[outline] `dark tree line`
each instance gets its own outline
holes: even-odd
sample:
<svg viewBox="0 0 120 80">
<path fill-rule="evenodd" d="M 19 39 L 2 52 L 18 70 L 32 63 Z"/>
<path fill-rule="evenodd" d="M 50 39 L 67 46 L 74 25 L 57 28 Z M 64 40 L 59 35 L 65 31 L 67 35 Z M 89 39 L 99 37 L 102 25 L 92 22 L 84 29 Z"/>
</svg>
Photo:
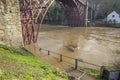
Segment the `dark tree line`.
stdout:
<svg viewBox="0 0 120 80">
<path fill-rule="evenodd" d="M 48 11 L 45 17 L 44 22 L 44 23 L 51 24 L 65 24 L 66 20 L 66 15 L 65 10 L 62 6 L 55 2 Z"/>
</svg>

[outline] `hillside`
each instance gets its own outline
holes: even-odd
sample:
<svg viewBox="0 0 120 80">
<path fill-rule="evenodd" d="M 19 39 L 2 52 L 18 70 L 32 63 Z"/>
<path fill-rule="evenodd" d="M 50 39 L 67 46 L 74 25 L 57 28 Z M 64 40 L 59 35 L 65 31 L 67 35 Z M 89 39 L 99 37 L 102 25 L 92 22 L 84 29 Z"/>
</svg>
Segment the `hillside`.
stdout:
<svg viewBox="0 0 120 80">
<path fill-rule="evenodd" d="M 30 53 L 24 50 L 25 49 L 20 49 L 8 47 L 3 45 L 0 45 L 0 80 L 68 80 L 67 74 L 60 72 L 60 71 L 53 68 L 49 65 L 44 62 L 45 61 L 40 60 L 34 56 Z"/>
</svg>

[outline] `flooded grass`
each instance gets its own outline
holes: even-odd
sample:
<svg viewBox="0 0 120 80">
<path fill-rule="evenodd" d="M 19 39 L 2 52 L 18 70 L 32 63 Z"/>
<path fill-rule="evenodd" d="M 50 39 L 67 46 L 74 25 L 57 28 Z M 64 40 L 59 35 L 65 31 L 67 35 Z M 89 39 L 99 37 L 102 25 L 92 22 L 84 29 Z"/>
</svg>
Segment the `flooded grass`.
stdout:
<svg viewBox="0 0 120 80">
<path fill-rule="evenodd" d="M 77 69 L 87 74 L 96 78 L 100 78 L 100 72 L 93 69 L 90 69 L 81 68 Z"/>
</svg>

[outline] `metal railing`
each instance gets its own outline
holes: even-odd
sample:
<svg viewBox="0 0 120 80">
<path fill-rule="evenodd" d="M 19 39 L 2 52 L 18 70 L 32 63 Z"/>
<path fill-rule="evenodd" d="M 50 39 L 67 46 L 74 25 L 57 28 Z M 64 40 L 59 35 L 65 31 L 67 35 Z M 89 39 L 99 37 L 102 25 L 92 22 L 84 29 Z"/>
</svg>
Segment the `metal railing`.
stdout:
<svg viewBox="0 0 120 80">
<path fill-rule="evenodd" d="M 74 69 L 76 70 L 79 69 L 77 68 L 82 66 L 79 66 L 79 65 L 80 62 L 83 63 L 93 66 L 99 68 L 101 68 L 101 66 L 96 64 L 91 63 L 83 60 L 82 59 L 74 58 L 67 56 L 64 55 L 59 53 L 48 50 L 41 48 L 38 50 L 43 51 L 41 50 L 47 51 L 47 54 L 48 56 L 52 54 L 55 54 L 59 56 L 59 61 L 61 62 L 65 62 L 70 63 L 68 64 L 74 65 Z M 63 60 L 63 57 L 73 60 L 74 60 L 74 64 L 72 63 L 67 62 L 68 61 Z"/>
</svg>

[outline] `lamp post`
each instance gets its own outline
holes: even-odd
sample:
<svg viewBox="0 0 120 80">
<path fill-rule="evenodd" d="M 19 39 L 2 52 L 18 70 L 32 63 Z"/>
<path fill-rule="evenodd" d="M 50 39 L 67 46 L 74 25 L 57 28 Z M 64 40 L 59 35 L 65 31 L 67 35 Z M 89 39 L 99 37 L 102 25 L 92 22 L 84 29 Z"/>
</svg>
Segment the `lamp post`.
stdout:
<svg viewBox="0 0 120 80">
<path fill-rule="evenodd" d="M 88 0 L 86 0 L 85 13 L 85 27 L 89 26 L 88 25 Z"/>
</svg>

